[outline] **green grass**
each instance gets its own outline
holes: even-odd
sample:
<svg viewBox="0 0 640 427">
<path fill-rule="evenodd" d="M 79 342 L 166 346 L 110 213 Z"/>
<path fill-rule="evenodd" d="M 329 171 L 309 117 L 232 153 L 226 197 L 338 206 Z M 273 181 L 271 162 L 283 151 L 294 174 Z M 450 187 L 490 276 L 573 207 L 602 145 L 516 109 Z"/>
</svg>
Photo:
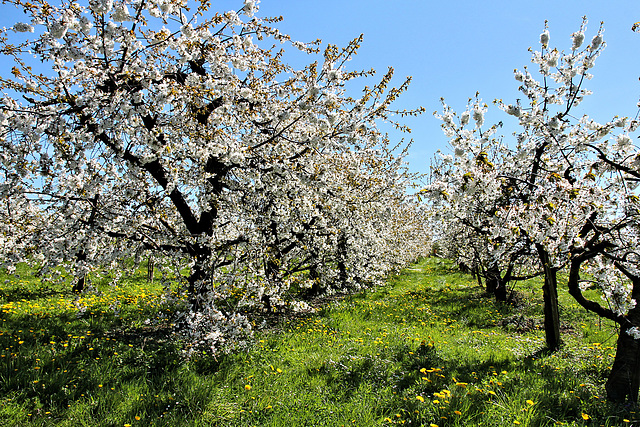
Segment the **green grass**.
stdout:
<svg viewBox="0 0 640 427">
<path fill-rule="evenodd" d="M 457 272 L 448 262 L 430 258 L 405 270 L 384 288 L 332 301 L 314 315 L 300 316 L 258 329 L 253 347 L 235 354 L 182 360 L 180 346 L 170 339 L 170 306 L 164 304 L 162 287 L 145 283 L 141 272 L 116 287 L 104 285 L 79 299 L 64 285 L 42 284 L 21 269 L 19 279 L 0 275 L 0 421 L 9 426 L 353 426 L 421 425 L 458 426 L 635 425 L 640 419 L 633 408 L 614 407 L 605 401 L 603 386 L 615 350 L 616 328 L 584 312 L 561 288 L 560 294 L 564 347 L 553 355 L 544 351 L 540 281 L 531 281 L 517 287 L 519 305 L 500 304 L 487 297 L 470 277 Z"/>
</svg>

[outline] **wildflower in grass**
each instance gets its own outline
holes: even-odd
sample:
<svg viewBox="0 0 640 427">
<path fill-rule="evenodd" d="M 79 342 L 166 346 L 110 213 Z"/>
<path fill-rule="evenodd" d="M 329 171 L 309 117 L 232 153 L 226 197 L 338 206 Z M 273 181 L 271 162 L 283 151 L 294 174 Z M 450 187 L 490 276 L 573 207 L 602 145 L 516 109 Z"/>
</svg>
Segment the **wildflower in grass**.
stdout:
<svg viewBox="0 0 640 427">
<path fill-rule="evenodd" d="M 527 404 L 532 406 L 532 405 L 536 404 L 531 400 L 527 400 L 526 402 Z"/>
<path fill-rule="evenodd" d="M 251 390 L 252 386 L 251 388 L 251 385 L 248 384 L 243 387 L 247 390 Z"/>
<path fill-rule="evenodd" d="M 424 398 L 421 396 L 416 396 L 416 399 L 420 401 L 420 402 L 424 402 Z"/>
<path fill-rule="evenodd" d="M 456 385 L 457 386 L 465 388 L 468 384 L 468 383 L 461 382 L 457 382 Z"/>
<path fill-rule="evenodd" d="M 455 410 L 454 413 L 455 414 L 459 416 L 462 415 L 461 411 Z"/>
<path fill-rule="evenodd" d="M 438 427 L 438 425 L 436 424 L 431 423 L 430 426 L 431 427 Z"/>
<path fill-rule="evenodd" d="M 585 419 L 585 421 L 590 419 L 591 418 L 588 414 L 584 413 L 582 413 L 582 417 L 584 421 Z"/>
</svg>

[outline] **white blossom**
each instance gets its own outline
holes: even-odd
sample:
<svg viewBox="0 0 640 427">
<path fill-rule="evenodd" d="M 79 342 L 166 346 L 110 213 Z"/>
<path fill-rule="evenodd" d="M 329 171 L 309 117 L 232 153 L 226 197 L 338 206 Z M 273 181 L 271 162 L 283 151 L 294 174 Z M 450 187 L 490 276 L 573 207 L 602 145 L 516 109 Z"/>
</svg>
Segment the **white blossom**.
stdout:
<svg viewBox="0 0 640 427">
<path fill-rule="evenodd" d="M 550 39 L 550 35 L 548 30 L 545 29 L 541 34 L 540 37 L 540 42 L 545 48 L 548 44 Z"/>
<path fill-rule="evenodd" d="M 19 22 L 13 25 L 12 29 L 16 32 L 29 32 L 33 33 L 34 32 L 34 28 L 32 25 L 24 23 Z"/>
<path fill-rule="evenodd" d="M 584 32 L 580 31 L 572 33 L 572 50 L 576 50 L 580 48 L 582 45 L 584 41 L 585 37 Z"/>
</svg>

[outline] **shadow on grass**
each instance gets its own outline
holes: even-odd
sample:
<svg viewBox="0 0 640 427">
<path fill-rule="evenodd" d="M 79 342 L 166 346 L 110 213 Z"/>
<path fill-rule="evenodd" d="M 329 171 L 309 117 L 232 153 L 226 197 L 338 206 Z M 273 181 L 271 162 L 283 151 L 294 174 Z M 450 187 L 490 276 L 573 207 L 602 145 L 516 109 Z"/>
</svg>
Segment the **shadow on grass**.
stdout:
<svg viewBox="0 0 640 427">
<path fill-rule="evenodd" d="M 168 339 L 169 329 L 159 327 L 130 327 L 123 330 L 120 319 L 113 316 L 95 316 L 79 317 L 68 315 L 41 317 L 11 314 L 2 319 L 0 341 L 4 353 L 0 361 L 0 395 L 10 397 L 13 405 L 20 405 L 33 416 L 42 415 L 46 412 L 62 416 L 70 407 L 84 403 L 95 415 L 108 413 L 123 404 L 130 405 L 131 417 L 143 412 L 159 418 L 167 407 L 160 404 L 173 401 L 181 386 L 181 376 L 176 373 L 182 360 L 180 349 Z M 130 394 L 130 390 L 143 390 L 141 394 L 159 396 L 152 406 L 141 401 L 139 406 Z"/>
<path fill-rule="evenodd" d="M 395 381 L 394 388 L 398 393 L 381 408 L 381 415 L 397 413 L 401 410 L 405 420 L 418 425 L 428 425 L 437 421 L 439 426 L 460 425 L 474 425 L 472 419 L 465 419 L 466 424 L 459 424 L 455 418 L 450 418 L 454 410 L 460 409 L 465 413 L 474 416 L 508 410 L 517 413 L 524 413 L 531 409 L 526 401 L 531 399 L 536 408 L 528 415 L 528 425 L 535 426 L 553 425 L 557 421 L 565 423 L 581 421 L 585 403 L 590 401 L 592 411 L 596 400 L 599 413 L 589 413 L 592 418 L 601 421 L 596 425 L 622 425 L 624 418 L 632 418 L 636 408 L 624 407 L 606 402 L 603 396 L 594 396 L 589 388 L 577 383 L 579 378 L 591 378 L 603 383 L 608 372 L 602 369 L 570 366 L 556 368 L 545 362 L 554 353 L 546 349 L 541 349 L 522 359 L 484 360 L 471 363 L 461 363 L 455 360 L 445 360 L 440 357 L 436 348 L 422 345 L 412 355 L 398 358 L 401 365 L 398 370 L 403 375 Z M 432 399 L 447 407 L 426 404 L 415 396 L 420 396 L 427 401 Z M 487 417 L 475 420 L 486 425 L 501 425 L 497 420 L 495 424 L 487 424 Z"/>
<path fill-rule="evenodd" d="M 8 303 L 29 300 L 45 299 L 54 297 L 67 296 L 69 293 L 62 290 L 44 286 L 33 289 L 29 287 L 21 287 L 15 286 L 15 287 L 0 289 L 0 300 L 4 300 Z"/>
</svg>

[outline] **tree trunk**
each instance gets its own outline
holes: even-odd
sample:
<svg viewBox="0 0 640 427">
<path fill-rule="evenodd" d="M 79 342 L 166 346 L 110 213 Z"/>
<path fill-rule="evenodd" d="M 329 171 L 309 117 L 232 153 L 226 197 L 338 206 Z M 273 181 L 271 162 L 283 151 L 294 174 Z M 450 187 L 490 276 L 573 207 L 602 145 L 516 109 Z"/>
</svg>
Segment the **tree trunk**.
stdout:
<svg viewBox="0 0 640 427">
<path fill-rule="evenodd" d="M 485 274 L 485 289 L 487 293 L 494 295 L 498 285 L 500 275 L 499 271 L 495 265 L 491 265 L 486 271 Z"/>
<path fill-rule="evenodd" d="M 640 340 L 636 339 L 626 332 L 633 326 L 629 325 L 625 327 L 621 327 L 617 343 L 617 348 L 614 363 L 605 386 L 608 400 L 619 403 L 624 403 L 627 399 L 635 404 L 638 400 L 638 395 L 640 384 Z"/>
<path fill-rule="evenodd" d="M 154 277 L 154 270 L 155 264 L 153 256 L 150 255 L 148 259 L 147 268 L 147 282 L 152 283 L 153 283 Z"/>
<path fill-rule="evenodd" d="M 499 267 L 495 264 L 490 266 L 486 272 L 486 292 L 494 295 L 497 301 L 506 302 L 507 298 L 507 292 L 506 281 L 501 277 L 501 273 Z"/>
<path fill-rule="evenodd" d="M 193 311 L 198 312 L 204 308 L 204 296 L 206 292 L 206 288 L 204 285 L 204 280 L 206 276 L 205 270 L 201 264 L 197 263 L 195 264 L 188 279 L 188 298 Z"/>
<path fill-rule="evenodd" d="M 85 289 L 86 280 L 86 276 L 84 275 L 80 277 L 79 277 L 75 283 L 73 284 L 72 291 L 73 292 L 77 294 L 81 294 Z M 77 255 L 76 257 L 77 261 L 85 261 L 87 257 L 85 250 L 81 250 Z"/>
<path fill-rule="evenodd" d="M 625 325 L 620 327 L 620 331 L 617 343 L 617 349 L 613 365 L 605 386 L 607 394 L 607 399 L 614 402 L 623 403 L 627 398 L 634 403 L 638 403 L 638 396 L 640 385 L 640 340 L 635 338 L 626 332 L 636 325 L 640 325 L 640 304 L 629 311 L 626 317 L 628 321 Z M 636 276 L 631 279 L 633 284 L 632 297 L 637 300 L 640 295 L 640 281 Z"/>
<path fill-rule="evenodd" d="M 312 265 L 309 269 L 309 278 L 313 279 L 313 283 L 311 287 L 305 290 L 303 294 L 305 299 L 306 299 L 320 295 L 322 291 L 320 284 L 320 275 L 315 265 Z M 314 254 L 314 258 L 317 258 L 317 255 Z"/>
<path fill-rule="evenodd" d="M 540 260 L 543 266 L 544 274 L 543 296 L 544 304 L 544 322 L 546 342 L 548 348 L 554 351 L 558 349 L 561 343 L 557 288 L 557 269 L 552 266 L 548 252 L 540 245 L 537 244 L 536 245 Z"/>
<path fill-rule="evenodd" d="M 505 280 L 499 279 L 494 293 L 495 295 L 496 301 L 505 302 L 507 301 L 507 283 Z"/>
<path fill-rule="evenodd" d="M 338 273 L 339 271 L 338 279 L 342 284 L 346 284 L 348 277 L 346 262 L 348 254 L 347 239 L 344 233 L 341 233 L 338 239 L 337 245 L 338 259 Z"/>
<path fill-rule="evenodd" d="M 84 275 L 82 277 L 78 278 L 78 279 L 74 284 L 71 291 L 77 294 L 81 294 L 84 291 L 85 287 L 86 279 Z"/>
<path fill-rule="evenodd" d="M 90 215 L 88 220 L 88 224 L 91 228 L 94 225 L 98 207 L 99 193 L 97 193 L 91 200 L 91 204 L 92 206 Z M 83 292 L 85 288 L 86 280 L 85 274 L 79 278 L 73 286 L 72 289 L 73 292 L 79 294 Z M 77 261 L 85 261 L 87 258 L 86 250 L 82 249 L 77 255 Z"/>
</svg>

